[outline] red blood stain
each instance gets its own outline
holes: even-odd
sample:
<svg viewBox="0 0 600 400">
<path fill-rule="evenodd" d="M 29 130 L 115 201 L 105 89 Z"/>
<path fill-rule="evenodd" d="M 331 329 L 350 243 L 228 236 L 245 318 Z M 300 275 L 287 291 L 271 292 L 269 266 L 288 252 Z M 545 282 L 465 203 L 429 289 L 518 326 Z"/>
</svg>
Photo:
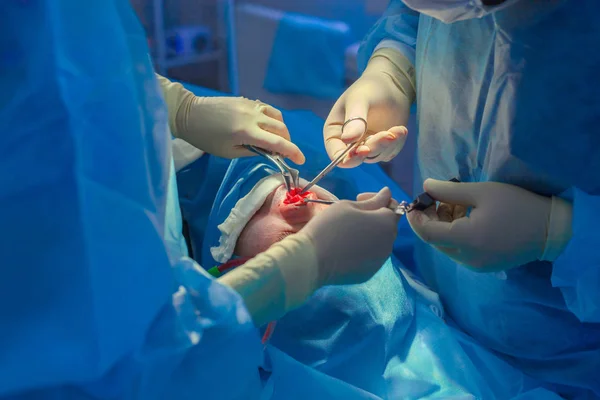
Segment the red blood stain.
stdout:
<svg viewBox="0 0 600 400">
<path fill-rule="evenodd" d="M 302 189 L 300 188 L 293 188 L 290 192 L 286 193 L 286 197 L 283 202 L 283 204 L 288 205 L 303 205 L 307 204 L 303 202 L 303 199 L 306 198 L 312 194 L 314 194 L 312 192 L 308 191 L 301 193 Z"/>
</svg>

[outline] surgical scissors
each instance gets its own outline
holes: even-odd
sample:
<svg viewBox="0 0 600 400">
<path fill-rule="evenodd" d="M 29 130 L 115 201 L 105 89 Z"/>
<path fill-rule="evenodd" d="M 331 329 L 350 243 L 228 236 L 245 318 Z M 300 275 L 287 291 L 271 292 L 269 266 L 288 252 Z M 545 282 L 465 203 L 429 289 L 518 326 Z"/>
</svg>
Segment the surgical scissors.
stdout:
<svg viewBox="0 0 600 400">
<path fill-rule="evenodd" d="M 347 146 L 347 148 L 340 154 L 328 165 L 310 182 L 302 189 L 301 193 L 305 192 L 317 183 L 335 168 L 339 164 L 342 162 L 349 152 L 356 148 L 360 145 L 364 143 L 368 132 L 367 126 L 367 122 L 364 118 L 358 117 L 354 117 L 356 118 L 351 118 L 344 122 L 342 126 L 342 134 L 344 129 L 348 123 L 359 120 L 364 123 L 365 128 L 363 133 L 358 140 Z"/>
<path fill-rule="evenodd" d="M 265 158 L 270 161 L 278 168 L 284 179 L 284 181 L 287 191 L 290 192 L 295 188 L 299 188 L 299 171 L 289 166 L 280 155 L 272 153 L 264 149 L 255 146 L 249 145 L 244 145 L 244 147 L 253 152 Z"/>
</svg>

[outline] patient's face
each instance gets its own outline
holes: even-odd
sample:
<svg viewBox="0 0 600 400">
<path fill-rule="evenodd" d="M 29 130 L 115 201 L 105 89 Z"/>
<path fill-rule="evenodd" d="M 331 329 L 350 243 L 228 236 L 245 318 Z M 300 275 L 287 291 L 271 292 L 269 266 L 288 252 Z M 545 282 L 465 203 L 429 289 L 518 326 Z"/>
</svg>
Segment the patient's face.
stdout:
<svg viewBox="0 0 600 400">
<path fill-rule="evenodd" d="M 313 203 L 293 202 L 287 195 L 285 186 L 281 185 L 267 197 L 264 204 L 248 223 L 240 235 L 235 250 L 235 254 L 241 257 L 252 257 L 268 249 L 272 244 L 281 240 L 287 236 L 297 232 L 305 226 L 312 217 L 324 209 L 328 205 Z M 317 188 L 312 192 L 307 192 L 306 198 L 315 199 L 325 199 L 329 201 L 330 197 L 323 189 Z M 294 200 L 301 200 L 298 195 Z"/>
</svg>

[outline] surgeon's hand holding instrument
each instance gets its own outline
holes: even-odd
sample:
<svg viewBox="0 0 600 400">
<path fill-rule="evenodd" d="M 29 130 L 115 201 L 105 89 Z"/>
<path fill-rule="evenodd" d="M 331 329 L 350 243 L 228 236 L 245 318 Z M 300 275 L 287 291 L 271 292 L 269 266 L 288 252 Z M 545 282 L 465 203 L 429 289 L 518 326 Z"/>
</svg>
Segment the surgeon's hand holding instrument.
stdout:
<svg viewBox="0 0 600 400">
<path fill-rule="evenodd" d="M 450 222 L 441 221 L 437 214 L 430 214 L 419 212 L 408 214 L 408 220 L 415 233 L 424 241 L 430 244 L 457 262 L 482 272 L 494 272 L 526 264 L 537 260 L 554 261 L 562 252 L 572 236 L 572 204 L 556 196 L 548 197 L 539 195 L 514 185 L 495 182 L 463 183 L 446 182 L 429 179 L 423 184 L 426 191 L 434 198 L 445 203 L 461 205 L 472 208 L 468 217 L 456 219 Z"/>
<path fill-rule="evenodd" d="M 290 159 L 297 164 L 303 164 L 305 160 L 303 153 L 291 140 L 281 112 L 273 107 L 258 100 L 254 101 L 241 97 L 204 97 L 196 96 L 180 84 L 157 75 L 168 109 L 170 130 L 175 137 L 183 140 L 197 148 L 210 154 L 230 159 L 249 156 L 253 155 L 244 145 L 258 146 L 272 153 L 280 154 Z"/>
<path fill-rule="evenodd" d="M 364 72 L 344 93 L 334 105 L 326 120 L 323 132 L 325 146 L 330 158 L 334 159 L 349 143 L 354 142 L 362 136 L 362 127 L 358 122 L 351 124 L 341 133 L 340 127 L 348 118 L 359 117 L 368 122 L 370 134 L 355 156 L 343 161 L 340 167 L 349 168 L 357 166 L 362 163 L 374 163 L 390 161 L 403 149 L 408 132 L 406 128 L 409 118 L 411 105 L 415 99 L 415 76 L 413 64 L 397 50 L 388 48 L 380 48 L 373 53 Z"/>
<path fill-rule="evenodd" d="M 299 170 L 292 168 L 286 163 L 281 155 L 273 153 L 261 148 L 249 145 L 244 145 L 244 147 L 256 154 L 261 156 L 269 161 L 276 166 L 279 170 L 284 179 L 284 181 L 287 191 L 290 192 L 295 188 L 299 188 Z"/>
<path fill-rule="evenodd" d="M 364 126 L 364 130 L 361 136 L 353 143 L 347 146 L 345 150 L 343 151 L 328 165 L 310 182 L 302 189 L 301 193 L 304 193 L 316 184 L 330 172 L 339 164 L 343 161 L 350 152 L 355 149 L 364 142 L 367 136 L 368 132 L 367 126 L 367 122 L 364 118 L 358 117 L 349 119 L 343 124 L 342 129 L 342 134 L 345 126 L 350 123 L 357 120 L 363 122 Z"/>
<path fill-rule="evenodd" d="M 397 231 L 397 216 L 387 206 L 392 199 L 390 189 L 384 188 L 379 193 L 371 194 L 370 198 L 359 201 L 339 201 L 313 217 L 297 235 L 307 235 L 315 247 L 319 267 L 318 280 L 319 286 L 335 284 L 352 284 L 366 281 L 379 269 L 392 250 Z M 356 234 L 356 227 L 360 227 L 360 234 Z"/>
</svg>

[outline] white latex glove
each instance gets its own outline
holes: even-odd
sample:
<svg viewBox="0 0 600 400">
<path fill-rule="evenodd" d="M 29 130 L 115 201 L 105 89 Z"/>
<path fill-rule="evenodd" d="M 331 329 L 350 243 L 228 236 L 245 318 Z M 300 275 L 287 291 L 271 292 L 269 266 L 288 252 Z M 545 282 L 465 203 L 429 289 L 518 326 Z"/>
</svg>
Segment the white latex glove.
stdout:
<svg viewBox="0 0 600 400">
<path fill-rule="evenodd" d="M 387 188 L 376 194 L 360 194 L 358 202 L 344 201 L 328 206 L 326 210 L 318 214 L 299 232 L 289 236 L 234 270 L 219 278 L 220 282 L 233 288 L 241 295 L 257 326 L 279 318 L 291 310 L 299 306 L 318 289 L 324 285 L 360 283 L 367 280 L 380 269 L 386 259 L 391 253 L 396 235 L 398 216 L 388 207 L 394 207 L 398 204 L 391 197 L 391 192 Z"/>
<path fill-rule="evenodd" d="M 436 209 L 434 205 L 423 212 L 414 210 L 406 215 L 412 228 L 419 237 L 456 261 L 481 272 L 493 272 L 516 267 L 537 260 L 555 261 L 571 238 L 572 205 L 557 197 L 544 197 L 512 185 L 491 182 L 479 183 L 456 183 L 427 179 L 424 184 L 424 188 L 434 199 L 447 204 Z M 464 207 L 472 207 L 470 215 L 461 217 L 464 213 Z M 449 203 L 458 207 L 448 206 Z"/>
<path fill-rule="evenodd" d="M 391 253 L 397 233 L 397 225 L 399 217 L 388 207 L 392 201 L 391 193 L 388 188 L 384 188 L 378 194 L 361 196 L 361 200 L 356 202 L 346 201 L 341 201 L 330 206 L 315 217 L 301 230 L 299 234 L 308 236 L 314 246 L 318 262 L 317 287 L 328 285 L 361 283 L 373 276 L 381 267 L 383 263 Z"/>
<path fill-rule="evenodd" d="M 270 105 L 240 97 L 194 97 L 190 102 L 180 109 L 177 118 L 177 131 L 181 138 L 193 145 L 211 154 L 226 158 L 235 158 L 256 155 L 241 146 L 252 145 L 280 154 L 298 164 L 303 164 L 306 159 L 299 148 L 291 142 L 290 134 L 283 120 L 282 113 Z"/>
<path fill-rule="evenodd" d="M 172 82 L 163 77 L 157 75 L 166 101 L 169 114 L 169 122 L 173 135 L 210 154 L 226 158 L 235 158 L 256 155 L 241 145 L 254 145 L 284 156 L 297 164 L 303 164 L 306 159 L 298 147 L 290 141 L 290 134 L 283 120 L 282 113 L 270 105 L 240 97 L 199 97 L 184 88 L 181 84 Z"/>
<path fill-rule="evenodd" d="M 354 142 L 363 134 L 365 127 L 363 122 L 359 120 L 348 123 L 342 132 L 343 123 L 352 118 L 360 117 L 367 121 L 369 137 L 364 145 L 360 146 L 338 166 L 348 168 L 355 167 L 363 162 L 374 163 L 389 161 L 399 153 L 404 145 L 408 132 L 406 126 L 410 113 L 410 108 L 415 96 L 414 84 L 408 75 L 415 75 L 404 71 L 413 68 L 409 61 L 393 49 L 383 49 L 375 53 L 361 77 L 349 87 L 335 103 L 325 123 L 324 130 L 325 147 L 330 158 L 333 159 L 349 145 Z M 390 58 L 395 58 L 397 62 L 392 62 Z M 397 64 L 401 64 L 405 68 L 400 68 Z"/>
</svg>

